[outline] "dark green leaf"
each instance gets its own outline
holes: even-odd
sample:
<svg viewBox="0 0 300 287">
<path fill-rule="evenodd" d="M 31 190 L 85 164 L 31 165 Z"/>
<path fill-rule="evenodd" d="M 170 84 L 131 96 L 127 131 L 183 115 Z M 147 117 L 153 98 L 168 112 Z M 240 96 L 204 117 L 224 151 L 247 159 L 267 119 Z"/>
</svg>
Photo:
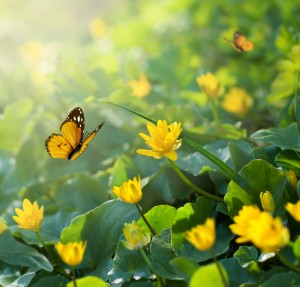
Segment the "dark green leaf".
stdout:
<svg viewBox="0 0 300 287">
<path fill-rule="evenodd" d="M 53 267 L 46 257 L 42 254 L 37 251 L 33 248 L 17 241 L 12 237 L 9 231 L 4 231 L 0 237 L 0 258 L 2 261 L 12 265 L 17 265 L 30 267 L 32 271 L 33 270 L 39 270 L 43 269 L 51 272 L 53 269 Z M 31 232 L 33 231 L 28 231 Z"/>
<path fill-rule="evenodd" d="M 111 259 L 121 235 L 124 223 L 128 223 L 139 218 L 138 212 L 135 206 L 118 200 L 112 200 L 105 203 L 85 214 L 79 216 L 73 219 L 69 227 L 65 228 L 62 232 L 61 236 L 61 240 L 63 243 L 83 240 L 83 241 L 87 240 L 87 245 L 84 259 L 82 265 L 85 266 L 89 266 L 94 269 L 95 275 L 99 276 L 105 280 L 107 279 L 107 272 L 112 259 Z"/>
</svg>

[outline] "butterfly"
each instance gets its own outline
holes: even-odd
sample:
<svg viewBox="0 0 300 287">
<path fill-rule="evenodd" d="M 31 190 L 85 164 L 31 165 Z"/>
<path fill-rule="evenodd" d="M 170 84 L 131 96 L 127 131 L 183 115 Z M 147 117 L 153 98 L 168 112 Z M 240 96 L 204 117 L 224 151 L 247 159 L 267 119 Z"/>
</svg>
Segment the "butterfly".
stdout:
<svg viewBox="0 0 300 287">
<path fill-rule="evenodd" d="M 85 124 L 84 115 L 82 108 L 78 107 L 71 111 L 65 121 L 61 124 L 60 128 L 62 135 L 58 134 L 53 134 L 49 136 L 45 142 L 45 146 L 47 151 L 51 157 L 55 158 L 59 158 L 75 160 L 79 156 L 80 156 L 87 147 L 88 143 L 94 138 L 97 133 L 101 128 L 103 126 L 104 122 L 97 126 L 94 131 L 90 133 L 84 131 Z"/>
<path fill-rule="evenodd" d="M 253 50 L 255 46 L 254 42 L 251 41 L 246 38 L 241 32 L 237 31 L 234 34 L 234 42 L 224 37 L 225 40 L 236 50 L 240 52 L 248 52 Z"/>
</svg>

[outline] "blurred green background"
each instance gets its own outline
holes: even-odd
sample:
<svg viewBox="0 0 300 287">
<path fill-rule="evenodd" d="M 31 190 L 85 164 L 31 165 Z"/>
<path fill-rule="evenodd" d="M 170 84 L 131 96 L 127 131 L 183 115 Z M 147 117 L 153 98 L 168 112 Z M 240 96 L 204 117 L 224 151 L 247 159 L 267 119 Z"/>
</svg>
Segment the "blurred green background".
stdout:
<svg viewBox="0 0 300 287">
<path fill-rule="evenodd" d="M 112 197 L 111 191 L 112 185 L 118 185 L 138 174 L 143 178 L 144 196 L 141 203 L 145 210 L 158 203 L 166 202 L 176 205 L 187 201 L 186 187 L 174 174 L 165 160 L 156 160 L 136 155 L 136 148 L 146 148 L 138 133 L 146 131 L 146 122 L 134 115 L 107 103 L 112 102 L 126 107 L 157 120 L 162 119 L 181 122 L 185 131 L 202 144 L 214 143 L 231 134 L 216 129 L 212 123 L 212 114 L 206 98 L 197 86 L 196 77 L 207 72 L 215 74 L 221 84 L 224 95 L 230 88 L 237 87 L 243 88 L 253 100 L 252 110 L 243 117 L 237 117 L 219 107 L 221 122 L 229 124 L 239 131 L 235 139 L 248 135 L 260 128 L 276 125 L 288 125 L 293 119 L 291 113 L 280 114 L 289 108 L 295 86 L 296 63 L 300 54 L 300 1 L 285 1 L 220 1 L 173 0 L 151 1 L 73 1 L 1 1 L 0 3 L 0 138 L 0 210 L 7 222 L 13 225 L 11 215 L 15 206 L 19 206 L 22 198 L 26 197 L 46 206 L 46 214 L 53 215 L 65 212 L 60 223 L 65 226 L 74 215 L 88 211 Z M 86 130 L 92 131 L 101 121 L 107 122 L 84 153 L 75 161 L 52 159 L 47 153 L 43 143 L 51 133 L 59 133 L 59 127 L 71 110 L 79 105 L 85 113 Z M 257 45 L 250 53 L 237 53 L 223 38 L 231 38 L 238 29 Z M 145 97 L 135 96 L 128 82 L 139 79 L 142 75 L 146 75 L 149 91 Z M 199 177 L 187 174 L 202 187 L 208 190 L 214 189 L 206 175 Z M 191 152 L 184 145 L 178 155 Z M 57 228 L 56 239 L 61 229 Z"/>
</svg>

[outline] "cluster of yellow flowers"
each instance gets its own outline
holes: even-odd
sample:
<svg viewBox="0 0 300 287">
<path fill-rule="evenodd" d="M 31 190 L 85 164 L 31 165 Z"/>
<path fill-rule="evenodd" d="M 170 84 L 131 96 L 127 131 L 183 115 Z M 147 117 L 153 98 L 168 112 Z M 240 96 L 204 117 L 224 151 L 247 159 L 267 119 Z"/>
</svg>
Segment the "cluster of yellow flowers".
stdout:
<svg viewBox="0 0 300 287">
<path fill-rule="evenodd" d="M 243 116 L 252 108 L 253 104 L 252 99 L 243 88 L 234 87 L 229 90 L 229 92 L 224 95 L 221 105 L 223 109 L 239 117 Z M 216 101 L 221 94 L 221 86 L 217 78 L 211 73 L 208 73 L 201 76 L 197 77 L 196 81 L 204 94 L 206 95 L 208 99 L 212 101 Z"/>
<path fill-rule="evenodd" d="M 288 244 L 290 236 L 288 229 L 282 224 L 280 217 L 274 218 L 270 213 L 266 211 L 262 211 L 256 206 L 247 206 L 245 205 L 233 219 L 234 223 L 229 226 L 232 232 L 240 237 L 236 239 L 236 243 L 244 243 L 250 241 L 258 248 L 265 252 L 276 252 L 280 249 Z"/>
<path fill-rule="evenodd" d="M 14 209 L 17 215 L 12 218 L 18 223 L 18 227 L 26 230 L 30 230 L 35 231 L 37 234 L 41 228 L 42 223 L 43 219 L 44 210 L 44 206 L 39 207 L 36 201 L 32 204 L 31 200 L 25 199 L 23 201 L 23 210 L 19 208 Z M 86 242 L 79 241 L 81 242 L 70 242 L 65 245 L 59 242 L 55 246 L 62 261 L 69 265 L 73 267 L 80 264 L 82 261 L 86 246 Z"/>
</svg>

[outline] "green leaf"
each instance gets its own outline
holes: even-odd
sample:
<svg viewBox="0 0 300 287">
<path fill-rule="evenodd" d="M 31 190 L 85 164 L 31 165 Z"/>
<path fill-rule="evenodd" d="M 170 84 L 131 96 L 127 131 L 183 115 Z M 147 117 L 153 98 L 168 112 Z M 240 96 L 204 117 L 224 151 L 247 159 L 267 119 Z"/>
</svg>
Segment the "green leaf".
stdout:
<svg viewBox="0 0 300 287">
<path fill-rule="evenodd" d="M 175 250 L 179 251 L 183 247 L 184 241 L 184 234 L 185 232 L 198 224 L 203 224 L 207 218 L 211 216 L 213 209 L 215 205 L 215 202 L 211 200 L 201 196 L 199 196 L 196 203 L 188 203 L 183 206 L 177 210 L 177 212 L 174 223 L 172 227 L 172 244 Z"/>
<path fill-rule="evenodd" d="M 243 166 L 250 162 L 253 158 L 253 156 L 251 152 L 251 147 L 254 146 L 249 144 L 249 143 L 241 141 L 237 141 L 239 142 L 229 142 L 228 145 L 230 153 L 232 157 L 233 162 L 236 169 L 236 170 L 240 170 Z"/>
<path fill-rule="evenodd" d="M 300 237 L 299 235 L 294 243 L 293 248 L 294 255 L 299 259 L 300 259 Z"/>
<path fill-rule="evenodd" d="M 90 276 L 86 276 L 86 277 L 78 279 L 76 279 L 76 281 L 77 287 L 108 287 L 109 285 L 101 279 L 97 278 L 99 277 Z M 67 287 L 72 287 L 74 286 L 74 282 L 70 281 L 66 286 Z"/>
<path fill-rule="evenodd" d="M 245 268 L 246 267 L 254 261 L 257 261 L 258 257 L 258 253 L 257 249 L 253 246 L 240 246 L 238 250 L 234 254 L 234 256 L 238 261 L 241 266 L 241 267 Z"/>
<path fill-rule="evenodd" d="M 24 287 L 29 286 L 30 283 L 34 277 L 36 273 L 34 272 L 29 272 L 24 274 L 20 276 L 19 277 L 19 278 L 9 284 L 6 284 L 3 286 L 8 287 Z M 0 283 L 1 285 L 1 281 Z"/>
<path fill-rule="evenodd" d="M 261 274 L 256 274 L 254 273 L 252 277 L 252 274 L 246 268 L 242 268 L 239 264 L 236 258 L 230 258 L 219 261 L 222 265 L 223 267 L 229 275 L 229 285 L 230 287 L 241 286 L 258 286 L 258 282 L 256 282 L 256 278 Z"/>
<path fill-rule="evenodd" d="M 114 260 L 113 258 L 112 268 L 109 272 L 109 277 L 111 282 L 115 284 L 120 284 L 128 281 L 133 278 L 146 278 L 151 275 L 149 268 L 138 250 L 130 250 L 125 247 L 121 240 L 120 240 L 116 249 Z"/>
<path fill-rule="evenodd" d="M 176 214 L 177 212 L 175 208 L 171 206 L 167 205 L 159 205 L 154 207 L 144 215 L 152 227 L 156 232 L 158 234 L 163 230 L 167 228 L 171 228 L 175 220 Z M 144 232 L 150 233 L 149 229 L 144 222 L 142 218 L 138 219 L 138 223 L 141 227 Z"/>
<path fill-rule="evenodd" d="M 177 256 L 171 244 L 171 229 L 165 229 L 158 235 L 153 237 L 150 245 L 150 249 L 152 265 L 154 272 L 160 276 L 167 279 L 172 279 L 176 280 L 181 279 L 174 271 L 170 265 L 169 262 Z"/>
<path fill-rule="evenodd" d="M 251 138 L 265 143 L 272 144 L 284 150 L 288 150 L 287 149 L 296 151 L 300 151 L 300 135 L 298 129 L 297 123 L 292 123 L 290 126 L 282 128 L 275 128 L 263 129 L 258 131 L 251 135 Z"/>
<path fill-rule="evenodd" d="M 59 275 L 55 275 L 47 273 L 47 274 L 40 273 L 38 274 L 37 274 L 33 283 L 31 283 L 30 287 L 54 287 L 52 286 L 59 287 L 66 287 L 66 284 L 71 281 Z"/>
<path fill-rule="evenodd" d="M 276 165 L 281 167 L 286 170 L 290 170 L 291 168 L 299 177 L 300 173 L 300 166 L 299 157 L 298 153 L 290 150 L 286 151 L 284 151 L 280 153 L 276 156 L 275 161 Z"/>
<path fill-rule="evenodd" d="M 283 195 L 287 181 L 286 177 L 282 172 L 263 160 L 253 160 L 240 171 L 239 173 L 242 177 L 247 179 L 251 186 L 253 191 L 251 193 L 244 190 L 233 181 L 230 182 L 228 186 L 228 191 L 224 198 L 226 205 L 227 203 L 229 213 L 231 217 L 235 216 L 239 211 L 243 205 L 251 205 L 255 204 L 262 209 L 259 196 L 261 192 L 266 191 L 270 191 L 274 199 L 275 203 L 275 215 L 284 216 L 285 212 L 286 212 L 284 207 L 286 200 Z"/>
<path fill-rule="evenodd" d="M 274 274 L 266 280 L 259 285 L 262 287 L 274 287 L 291 286 L 295 286 L 295 287 L 300 285 L 300 275 L 294 272 L 290 271 L 291 272 L 287 272 L 276 274 Z"/>
<path fill-rule="evenodd" d="M 189 285 L 190 287 L 209 286 L 220 287 L 224 287 L 224 282 L 223 284 L 222 278 L 216 265 L 217 264 L 211 264 L 199 268 L 194 274 L 191 280 Z M 228 283 L 228 277 L 226 272 L 222 265 L 220 263 L 220 267 L 225 277 L 225 279 Z"/>
<path fill-rule="evenodd" d="M 69 227 L 65 228 L 62 232 L 61 237 L 61 242 L 65 243 L 83 240 L 83 241 L 87 240 L 87 245 L 85 254 L 82 265 L 87 267 L 89 266 L 96 270 L 94 271 L 96 275 L 106 280 L 109 267 L 111 263 L 111 259 L 121 235 L 124 223 L 128 223 L 139 218 L 138 212 L 135 206 L 118 200 L 111 200 L 88 212 L 73 219 Z"/>
<path fill-rule="evenodd" d="M 111 186 L 120 186 L 125 182 L 137 175 L 138 171 L 137 169 L 130 158 L 124 155 L 118 158 L 112 168 L 111 175 Z"/>
<path fill-rule="evenodd" d="M 59 203 L 60 207 L 67 210 L 76 211 L 81 214 L 90 210 L 98 206 L 104 202 L 108 199 L 107 190 L 102 187 L 100 182 L 98 178 L 94 178 L 89 175 L 83 174 L 79 174 L 71 180 L 67 179 L 59 184 L 59 186 L 55 194 L 56 201 Z"/>
<path fill-rule="evenodd" d="M 183 257 L 177 257 L 173 259 L 172 259 L 169 264 L 177 274 L 181 277 L 183 277 L 186 282 L 189 283 L 191 278 L 195 272 L 199 267 L 199 265 L 192 261 Z"/>
<path fill-rule="evenodd" d="M 14 265 L 26 266 L 31 268 L 31 270 L 40 270 L 42 269 L 51 272 L 53 269 L 53 267 L 47 258 L 42 254 L 37 251 L 33 248 L 17 241 L 13 238 L 9 231 L 4 231 L 0 237 L 0 259 L 4 262 L 9 264 Z"/>
</svg>

